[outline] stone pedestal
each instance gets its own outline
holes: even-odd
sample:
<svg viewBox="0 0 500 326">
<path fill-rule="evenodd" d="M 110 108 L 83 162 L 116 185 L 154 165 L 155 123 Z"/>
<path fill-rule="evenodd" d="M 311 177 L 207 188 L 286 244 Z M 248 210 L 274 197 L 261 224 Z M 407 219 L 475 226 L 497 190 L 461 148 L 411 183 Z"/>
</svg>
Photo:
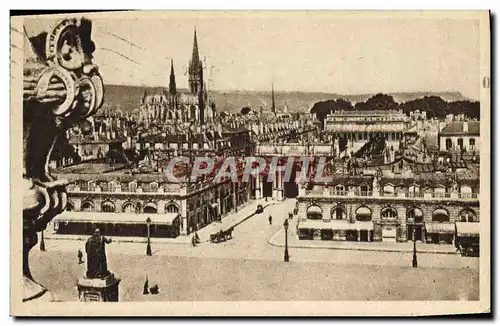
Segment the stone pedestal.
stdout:
<svg viewBox="0 0 500 326">
<path fill-rule="evenodd" d="M 115 274 L 111 274 L 104 278 L 91 278 L 83 277 L 79 279 L 77 285 L 79 296 L 79 300 L 82 302 L 119 302 L 119 284 L 121 280 L 113 275 Z"/>
</svg>

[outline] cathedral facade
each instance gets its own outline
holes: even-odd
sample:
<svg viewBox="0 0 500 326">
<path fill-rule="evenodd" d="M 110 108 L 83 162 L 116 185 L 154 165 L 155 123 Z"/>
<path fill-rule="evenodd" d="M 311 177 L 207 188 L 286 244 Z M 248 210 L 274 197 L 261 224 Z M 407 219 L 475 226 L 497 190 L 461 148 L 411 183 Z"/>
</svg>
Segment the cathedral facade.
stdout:
<svg viewBox="0 0 500 326">
<path fill-rule="evenodd" d="M 153 123 L 159 126 L 167 126 L 189 124 L 204 125 L 215 118 L 215 104 L 211 101 L 209 101 L 205 82 L 203 76 L 203 64 L 199 56 L 197 37 L 195 29 L 192 55 L 188 70 L 189 75 L 187 91 L 177 91 L 173 61 L 171 61 L 171 70 L 168 90 L 158 94 L 148 94 L 145 92 L 140 104 L 139 122 L 147 128 Z"/>
</svg>

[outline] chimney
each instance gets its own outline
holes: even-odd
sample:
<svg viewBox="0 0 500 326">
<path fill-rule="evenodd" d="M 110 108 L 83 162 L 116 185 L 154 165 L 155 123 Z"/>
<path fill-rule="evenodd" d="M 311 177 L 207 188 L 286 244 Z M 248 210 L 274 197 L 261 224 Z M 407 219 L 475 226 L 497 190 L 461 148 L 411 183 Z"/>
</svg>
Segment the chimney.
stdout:
<svg viewBox="0 0 500 326">
<path fill-rule="evenodd" d="M 468 132 L 469 130 L 468 125 L 468 121 L 464 121 L 463 124 L 463 132 Z"/>
</svg>

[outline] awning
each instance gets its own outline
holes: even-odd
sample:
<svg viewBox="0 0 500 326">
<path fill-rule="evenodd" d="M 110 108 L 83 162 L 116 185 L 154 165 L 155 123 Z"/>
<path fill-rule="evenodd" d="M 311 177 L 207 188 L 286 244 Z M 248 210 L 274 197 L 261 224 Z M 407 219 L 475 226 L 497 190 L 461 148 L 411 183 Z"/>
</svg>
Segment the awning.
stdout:
<svg viewBox="0 0 500 326">
<path fill-rule="evenodd" d="M 356 216 L 370 216 L 372 215 L 371 210 L 367 207 L 361 207 L 356 210 Z"/>
<path fill-rule="evenodd" d="M 455 227 L 453 223 L 446 223 L 432 222 L 431 222 L 424 223 L 426 233 L 437 234 L 453 234 L 455 231 Z"/>
<path fill-rule="evenodd" d="M 414 209 L 413 211 L 414 215 L 414 217 L 422 217 L 423 215 L 423 214 L 422 210 L 418 209 Z"/>
<path fill-rule="evenodd" d="M 300 229 L 333 230 L 373 230 L 373 222 L 367 222 L 357 221 L 353 223 L 349 223 L 348 221 L 344 220 L 331 220 L 328 222 L 308 220 L 299 223 L 298 228 Z"/>
<path fill-rule="evenodd" d="M 126 224 L 146 224 L 146 220 L 149 216 L 151 220 L 151 224 L 171 225 L 179 215 L 179 213 L 151 214 L 120 213 L 89 212 L 84 212 L 66 211 L 52 220 L 58 222 L 88 223 L 103 223 Z"/>
<path fill-rule="evenodd" d="M 435 216 L 441 215 L 448 216 L 448 212 L 444 209 L 436 209 L 433 213 L 432 215 Z"/>
<path fill-rule="evenodd" d="M 307 214 L 320 214 L 321 216 L 322 212 L 322 211 L 320 207 L 318 206 L 311 206 L 307 208 Z"/>
<path fill-rule="evenodd" d="M 475 222 L 457 222 L 455 223 L 456 231 L 456 236 L 459 237 L 479 237 L 480 231 L 480 227 L 479 223 Z"/>
</svg>

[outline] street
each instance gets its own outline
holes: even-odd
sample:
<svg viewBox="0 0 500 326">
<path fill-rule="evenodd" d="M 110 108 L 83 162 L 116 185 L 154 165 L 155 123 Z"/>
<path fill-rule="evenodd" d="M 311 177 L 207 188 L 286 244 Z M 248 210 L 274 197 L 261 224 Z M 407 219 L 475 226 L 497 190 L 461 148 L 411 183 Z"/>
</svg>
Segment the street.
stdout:
<svg viewBox="0 0 500 326">
<path fill-rule="evenodd" d="M 283 221 L 294 208 L 295 200 L 287 200 L 279 204 L 268 206 L 263 214 L 257 214 L 236 227 L 233 234 L 234 238 L 226 242 L 215 244 L 208 242 L 199 244 L 196 248 L 186 244 L 153 243 L 153 257 L 145 256 L 146 245 L 141 243 L 111 243 L 107 248 L 109 269 L 122 278 L 120 300 L 132 301 L 141 300 L 368 300 L 429 300 L 473 299 L 479 296 L 479 260 L 458 255 L 432 254 L 419 253 L 418 258 L 419 268 L 411 268 L 412 254 L 407 252 L 378 252 L 299 248 L 290 248 L 290 263 L 283 263 L 284 248 L 270 245 L 267 241 L 283 227 Z M 31 264 L 34 276 L 63 300 L 76 300 L 76 280 L 84 274 L 85 264 L 77 265 L 77 249 L 84 251 L 84 241 L 46 240 L 46 253 L 34 248 L 31 253 Z M 161 292 L 155 296 L 142 296 L 142 286 L 147 275 L 151 285 L 158 284 Z M 268 221 L 269 214 L 273 216 L 272 226 Z"/>
</svg>

